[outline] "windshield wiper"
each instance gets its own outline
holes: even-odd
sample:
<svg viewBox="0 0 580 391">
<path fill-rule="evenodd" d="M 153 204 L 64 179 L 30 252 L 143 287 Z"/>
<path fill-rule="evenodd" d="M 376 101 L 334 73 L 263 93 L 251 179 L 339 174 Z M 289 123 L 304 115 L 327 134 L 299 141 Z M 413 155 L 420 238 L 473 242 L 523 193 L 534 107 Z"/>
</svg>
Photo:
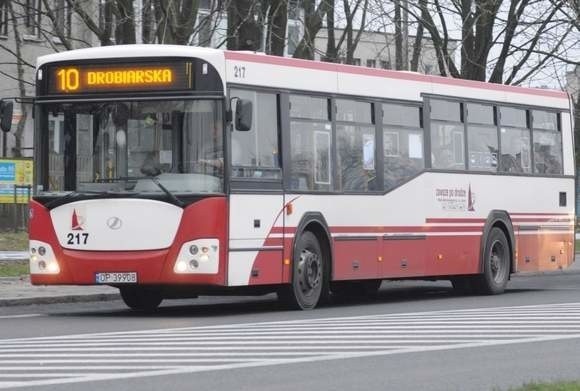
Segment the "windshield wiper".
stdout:
<svg viewBox="0 0 580 391">
<path fill-rule="evenodd" d="M 67 200 L 72 198 L 84 196 L 89 195 L 105 195 L 107 192 L 97 191 L 92 191 L 89 190 L 85 191 L 72 191 L 63 196 L 54 199 L 45 204 L 46 209 L 51 209 L 55 206 L 57 206 L 63 203 Z"/>
<path fill-rule="evenodd" d="M 153 176 L 145 176 L 141 177 L 120 177 L 115 180 L 122 180 L 131 181 L 145 179 L 150 179 L 172 202 L 174 204 L 180 207 L 184 207 L 185 203 L 180 200 L 163 185 L 160 182 L 157 177 Z"/>
<path fill-rule="evenodd" d="M 184 203 L 180 200 L 164 186 L 161 184 L 157 177 L 144 177 L 151 179 L 171 200 L 175 204 L 180 207 L 184 207 L 186 203 Z"/>
</svg>

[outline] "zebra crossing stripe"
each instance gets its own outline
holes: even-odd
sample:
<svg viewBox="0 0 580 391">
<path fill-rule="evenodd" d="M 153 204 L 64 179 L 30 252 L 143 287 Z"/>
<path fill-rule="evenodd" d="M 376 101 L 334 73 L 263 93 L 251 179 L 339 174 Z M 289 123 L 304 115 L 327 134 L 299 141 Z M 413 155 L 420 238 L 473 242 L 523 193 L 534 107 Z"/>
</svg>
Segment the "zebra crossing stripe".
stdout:
<svg viewBox="0 0 580 391">
<path fill-rule="evenodd" d="M 375 315 L 191 327 L 151 330 L 128 331 L 0 340 L 0 388 L 26 387 L 180 374 L 331 360 L 493 346 L 580 338 L 580 303 L 541 305 Z"/>
</svg>

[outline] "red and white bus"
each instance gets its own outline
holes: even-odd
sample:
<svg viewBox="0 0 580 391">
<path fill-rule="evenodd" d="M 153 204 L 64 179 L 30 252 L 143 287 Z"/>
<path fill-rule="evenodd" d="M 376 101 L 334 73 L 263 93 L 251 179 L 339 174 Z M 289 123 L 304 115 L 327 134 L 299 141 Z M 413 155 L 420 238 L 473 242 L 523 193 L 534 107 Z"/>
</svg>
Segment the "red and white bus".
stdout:
<svg viewBox="0 0 580 391">
<path fill-rule="evenodd" d="M 184 46 L 134 45 L 83 49 L 39 57 L 36 78 L 35 121 L 36 187 L 30 210 L 30 264 L 32 284 L 112 285 L 118 288 L 128 307 L 154 310 L 164 298 L 194 297 L 203 294 L 275 292 L 294 308 L 309 309 L 328 299 L 330 294 L 373 294 L 383 280 L 417 278 L 450 280 L 458 291 L 494 294 L 503 292 L 512 272 L 564 269 L 574 261 L 574 168 L 571 102 L 564 92 L 492 84 L 402 72 Z"/>
</svg>

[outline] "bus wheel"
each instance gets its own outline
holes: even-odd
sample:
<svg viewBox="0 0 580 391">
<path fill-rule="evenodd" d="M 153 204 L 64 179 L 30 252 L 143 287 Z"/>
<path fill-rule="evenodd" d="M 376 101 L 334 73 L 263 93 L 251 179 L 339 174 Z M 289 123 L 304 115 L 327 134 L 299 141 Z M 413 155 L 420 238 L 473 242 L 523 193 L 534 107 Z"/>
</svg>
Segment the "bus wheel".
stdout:
<svg viewBox="0 0 580 391">
<path fill-rule="evenodd" d="M 160 290 L 152 287 L 136 286 L 130 287 L 120 287 L 120 294 L 125 304 L 133 310 L 146 311 L 153 311 L 159 306 L 163 299 Z"/>
<path fill-rule="evenodd" d="M 483 261 L 483 273 L 476 278 L 478 293 L 490 295 L 503 293 L 507 284 L 509 278 L 511 261 L 509 244 L 504 233 L 500 228 L 494 227 L 491 231 L 486 244 Z"/>
<path fill-rule="evenodd" d="M 318 240 L 312 232 L 306 231 L 299 238 L 296 244 L 293 262 L 292 282 L 289 286 L 285 286 L 278 291 L 278 295 L 281 300 L 293 309 L 297 309 L 306 310 L 315 308 L 321 299 L 327 295 L 328 287 L 326 268 L 326 262 Z"/>
</svg>

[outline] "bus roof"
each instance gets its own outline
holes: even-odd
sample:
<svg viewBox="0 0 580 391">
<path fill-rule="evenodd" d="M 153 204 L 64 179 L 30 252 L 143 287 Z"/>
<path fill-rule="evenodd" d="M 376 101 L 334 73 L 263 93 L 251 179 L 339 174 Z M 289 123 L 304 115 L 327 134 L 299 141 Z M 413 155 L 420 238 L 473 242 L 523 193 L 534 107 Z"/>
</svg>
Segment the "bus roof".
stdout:
<svg viewBox="0 0 580 391">
<path fill-rule="evenodd" d="M 387 70 L 324 62 L 289 58 L 242 51 L 226 51 L 208 48 L 174 45 L 118 45 L 74 50 L 38 57 L 37 67 L 52 62 L 115 58 L 185 58 L 190 57 L 201 58 L 213 65 L 222 77 L 225 83 L 231 83 L 319 92 L 419 101 L 423 94 L 429 94 L 503 102 L 517 104 L 538 105 L 538 98 L 542 106 L 564 109 L 569 109 L 569 101 L 566 92 L 546 89 L 529 88 L 468 80 L 402 71 Z M 243 79 L 236 74 L 235 67 L 241 65 L 254 69 L 245 71 Z"/>
</svg>

